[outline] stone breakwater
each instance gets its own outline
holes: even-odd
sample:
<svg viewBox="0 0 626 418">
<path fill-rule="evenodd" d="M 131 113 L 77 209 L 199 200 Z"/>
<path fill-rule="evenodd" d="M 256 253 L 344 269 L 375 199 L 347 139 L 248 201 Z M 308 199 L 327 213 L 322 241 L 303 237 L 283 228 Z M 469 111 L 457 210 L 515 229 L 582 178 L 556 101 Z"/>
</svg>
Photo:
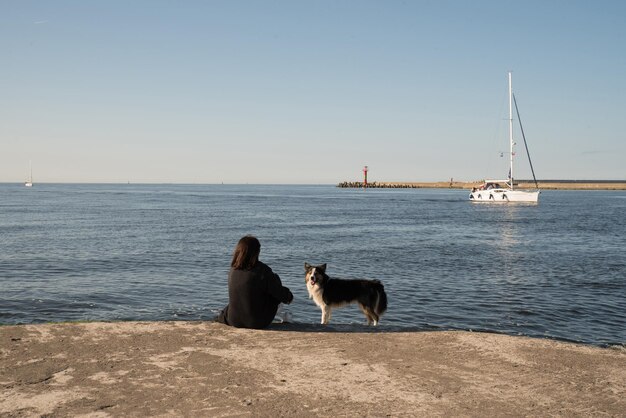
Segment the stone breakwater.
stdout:
<svg viewBox="0 0 626 418">
<path fill-rule="evenodd" d="M 453 183 L 447 182 L 372 182 L 367 184 L 366 188 L 455 188 L 459 189 L 466 188 L 471 188 L 472 186 L 467 187 L 463 186 L 470 183 L 452 182 Z M 364 188 L 364 182 L 341 182 L 336 186 L 340 188 Z M 475 185 L 480 183 L 471 183 Z"/>
<path fill-rule="evenodd" d="M 551 180 L 549 181 L 538 181 L 539 189 L 544 190 L 626 190 L 626 181 L 561 181 Z M 463 182 L 459 181 L 425 182 L 375 182 L 367 183 L 366 188 L 391 188 L 395 189 L 404 188 L 439 188 L 462 189 L 470 189 L 481 185 L 484 181 L 479 181 Z M 338 183 L 337 187 L 342 188 L 364 188 L 364 182 L 345 182 Z M 523 181 L 515 184 L 515 187 L 522 189 L 536 189 L 536 185 L 532 182 Z"/>
</svg>

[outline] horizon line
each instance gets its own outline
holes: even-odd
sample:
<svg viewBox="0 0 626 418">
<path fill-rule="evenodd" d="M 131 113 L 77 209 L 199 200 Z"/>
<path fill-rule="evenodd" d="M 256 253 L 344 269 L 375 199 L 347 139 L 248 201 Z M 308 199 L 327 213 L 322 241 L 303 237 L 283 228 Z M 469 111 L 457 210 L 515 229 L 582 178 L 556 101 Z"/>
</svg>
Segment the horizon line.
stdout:
<svg viewBox="0 0 626 418">
<path fill-rule="evenodd" d="M 128 181 L 50 181 L 32 182 L 35 184 L 82 184 L 105 185 L 334 185 L 346 182 L 353 182 L 355 183 L 362 182 L 362 180 L 345 180 L 339 182 L 329 183 L 325 182 L 315 183 L 304 183 L 260 182 L 259 183 L 251 182 L 184 182 L 150 181 L 136 182 Z M 553 183 L 626 183 L 626 179 L 537 179 L 537 182 Z M 376 180 L 368 181 L 368 183 L 446 183 L 473 183 L 485 181 L 483 178 L 476 180 L 448 180 L 426 181 L 382 181 Z M 0 181 L 0 184 L 23 184 L 23 181 Z M 535 182 L 531 179 L 514 179 L 518 182 Z"/>
</svg>

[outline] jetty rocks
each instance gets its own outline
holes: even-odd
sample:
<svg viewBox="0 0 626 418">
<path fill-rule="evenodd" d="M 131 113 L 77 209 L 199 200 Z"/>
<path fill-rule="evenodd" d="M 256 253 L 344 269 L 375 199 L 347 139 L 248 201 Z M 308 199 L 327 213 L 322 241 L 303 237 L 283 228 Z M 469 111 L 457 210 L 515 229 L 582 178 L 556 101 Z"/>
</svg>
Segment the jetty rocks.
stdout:
<svg viewBox="0 0 626 418">
<path fill-rule="evenodd" d="M 363 182 L 357 181 L 350 182 L 346 181 L 339 183 L 336 187 L 343 188 L 382 188 L 405 189 L 435 188 L 458 189 L 471 189 L 484 183 L 484 180 L 470 181 L 455 181 L 428 182 L 381 182 L 373 181 L 365 186 Z M 626 190 L 626 181 L 618 180 L 538 180 L 539 189 L 544 190 Z M 533 189 L 536 187 L 534 182 L 529 180 L 516 180 L 514 187 L 524 189 Z"/>
<path fill-rule="evenodd" d="M 392 188 L 396 189 L 401 188 L 410 188 L 414 189 L 421 188 L 471 188 L 471 186 L 465 186 L 470 183 L 458 182 L 384 182 L 368 182 L 366 186 L 363 182 L 349 182 L 345 181 L 338 184 L 337 187 L 342 188 Z M 479 181 L 471 184 L 479 184 Z"/>
</svg>

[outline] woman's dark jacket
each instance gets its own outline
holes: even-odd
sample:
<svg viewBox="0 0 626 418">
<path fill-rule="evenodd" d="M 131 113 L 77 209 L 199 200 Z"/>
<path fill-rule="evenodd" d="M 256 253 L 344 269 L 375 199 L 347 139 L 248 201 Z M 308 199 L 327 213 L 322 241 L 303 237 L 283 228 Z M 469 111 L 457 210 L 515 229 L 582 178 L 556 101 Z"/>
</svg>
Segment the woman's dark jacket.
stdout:
<svg viewBox="0 0 626 418">
<path fill-rule="evenodd" d="M 229 304 L 224 312 L 226 323 L 233 326 L 243 328 L 253 328 L 258 329 L 267 327 L 273 320 L 276 314 L 279 303 L 290 303 L 293 298 L 291 291 L 282 285 L 280 278 L 265 264 L 259 261 L 251 270 L 238 270 L 231 268 L 228 279 L 229 297 Z"/>
</svg>

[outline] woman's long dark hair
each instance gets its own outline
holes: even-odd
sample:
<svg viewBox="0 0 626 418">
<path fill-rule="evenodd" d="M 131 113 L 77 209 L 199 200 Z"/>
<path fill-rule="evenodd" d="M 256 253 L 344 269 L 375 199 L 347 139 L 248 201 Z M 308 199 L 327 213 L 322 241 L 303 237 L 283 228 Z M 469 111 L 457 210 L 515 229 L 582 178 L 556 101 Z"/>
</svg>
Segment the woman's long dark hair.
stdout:
<svg viewBox="0 0 626 418">
<path fill-rule="evenodd" d="M 247 235 L 240 239 L 234 251 L 231 263 L 231 268 L 242 270 L 250 270 L 256 265 L 260 252 L 261 246 L 259 241 L 255 236 Z"/>
</svg>

